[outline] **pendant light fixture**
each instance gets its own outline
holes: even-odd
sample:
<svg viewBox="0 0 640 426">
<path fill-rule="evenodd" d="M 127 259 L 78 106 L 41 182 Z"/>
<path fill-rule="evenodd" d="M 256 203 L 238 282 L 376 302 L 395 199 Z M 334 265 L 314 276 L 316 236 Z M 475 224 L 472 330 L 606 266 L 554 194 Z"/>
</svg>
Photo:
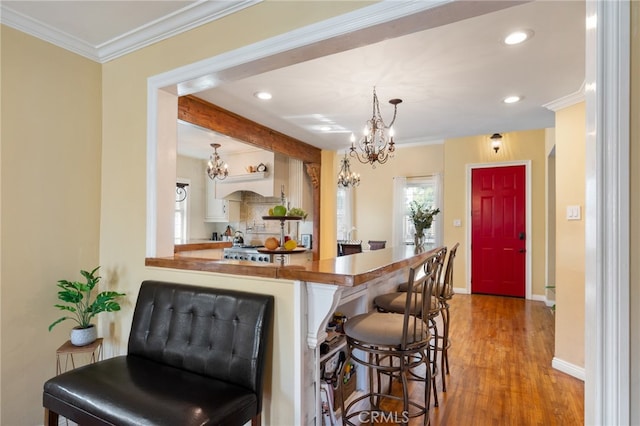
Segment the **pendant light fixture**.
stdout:
<svg viewBox="0 0 640 426">
<path fill-rule="evenodd" d="M 222 160 L 217 152 L 217 148 L 221 147 L 221 145 L 217 143 L 212 143 L 211 145 L 215 151 L 211 155 L 207 165 L 207 173 L 210 179 L 214 180 L 216 177 L 220 180 L 224 180 L 228 175 L 228 165 Z"/>
<path fill-rule="evenodd" d="M 338 185 L 346 188 L 351 187 L 355 187 L 359 185 L 360 181 L 360 175 L 350 170 L 350 163 L 345 150 L 344 158 L 341 161 L 341 167 L 340 172 L 338 175 Z"/>
<path fill-rule="evenodd" d="M 384 164 L 393 154 L 395 150 L 393 125 L 396 119 L 397 111 L 397 106 L 403 101 L 400 99 L 392 99 L 388 102 L 395 107 L 392 120 L 388 125 L 385 124 L 380 112 L 378 97 L 374 86 L 373 92 L 372 118 L 368 120 L 365 127 L 363 136 L 357 144 L 354 134 L 351 135 L 351 141 L 350 156 L 355 157 L 363 164 L 370 163 L 375 169 L 375 163 Z"/>
</svg>

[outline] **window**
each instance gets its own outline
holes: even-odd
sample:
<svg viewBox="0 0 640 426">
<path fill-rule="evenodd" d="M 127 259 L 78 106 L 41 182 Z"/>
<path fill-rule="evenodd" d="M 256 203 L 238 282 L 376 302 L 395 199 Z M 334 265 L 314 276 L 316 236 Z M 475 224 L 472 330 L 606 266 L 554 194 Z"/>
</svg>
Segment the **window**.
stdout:
<svg viewBox="0 0 640 426">
<path fill-rule="evenodd" d="M 394 233 L 393 240 L 396 245 L 409 244 L 414 244 L 414 239 L 415 229 L 411 219 L 409 206 L 412 201 L 424 204 L 428 208 L 438 208 L 442 209 L 441 190 L 440 185 L 441 180 L 439 175 L 431 175 L 433 176 L 407 178 L 403 177 L 394 177 L 394 206 L 396 206 L 393 217 L 394 225 Z M 426 234 L 426 240 L 429 245 L 438 245 L 442 244 L 442 211 L 435 216 L 431 227 Z"/>
<path fill-rule="evenodd" d="M 337 240 L 349 240 L 354 237 L 353 232 L 355 228 L 353 225 L 353 190 L 350 188 L 339 187 L 337 190 L 337 199 L 336 203 L 337 211 Z"/>
</svg>

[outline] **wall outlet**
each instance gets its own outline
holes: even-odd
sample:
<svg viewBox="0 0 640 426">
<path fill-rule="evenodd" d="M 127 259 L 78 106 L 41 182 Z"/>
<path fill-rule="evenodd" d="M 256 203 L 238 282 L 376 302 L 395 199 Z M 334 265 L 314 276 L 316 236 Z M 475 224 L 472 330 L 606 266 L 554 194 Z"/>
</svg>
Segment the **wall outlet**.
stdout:
<svg viewBox="0 0 640 426">
<path fill-rule="evenodd" d="M 461 227 L 461 220 L 459 219 L 454 219 L 453 222 L 453 226 L 456 227 Z"/>
</svg>

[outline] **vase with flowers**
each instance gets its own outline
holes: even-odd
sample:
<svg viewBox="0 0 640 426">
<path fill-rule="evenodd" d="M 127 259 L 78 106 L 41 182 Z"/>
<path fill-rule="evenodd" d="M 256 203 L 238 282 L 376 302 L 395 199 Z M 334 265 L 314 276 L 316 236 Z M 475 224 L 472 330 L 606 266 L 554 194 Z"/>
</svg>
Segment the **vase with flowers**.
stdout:
<svg viewBox="0 0 640 426">
<path fill-rule="evenodd" d="M 423 247 L 425 240 L 425 231 L 431 228 L 434 216 L 435 216 L 440 212 L 439 208 L 427 208 L 425 204 L 420 203 L 416 201 L 412 201 L 410 204 L 410 216 L 415 229 L 414 241 L 416 247 Z"/>
</svg>

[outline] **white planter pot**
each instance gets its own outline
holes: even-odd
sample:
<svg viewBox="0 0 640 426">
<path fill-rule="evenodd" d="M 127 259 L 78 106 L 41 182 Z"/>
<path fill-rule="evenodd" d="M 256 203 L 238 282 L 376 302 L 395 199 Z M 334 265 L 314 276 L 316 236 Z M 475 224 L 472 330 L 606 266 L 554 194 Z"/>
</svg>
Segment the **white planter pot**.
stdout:
<svg viewBox="0 0 640 426">
<path fill-rule="evenodd" d="M 97 328 L 92 324 L 89 328 L 80 328 L 76 327 L 71 330 L 71 343 L 76 346 L 84 346 L 89 344 L 93 342 L 97 339 Z"/>
</svg>

